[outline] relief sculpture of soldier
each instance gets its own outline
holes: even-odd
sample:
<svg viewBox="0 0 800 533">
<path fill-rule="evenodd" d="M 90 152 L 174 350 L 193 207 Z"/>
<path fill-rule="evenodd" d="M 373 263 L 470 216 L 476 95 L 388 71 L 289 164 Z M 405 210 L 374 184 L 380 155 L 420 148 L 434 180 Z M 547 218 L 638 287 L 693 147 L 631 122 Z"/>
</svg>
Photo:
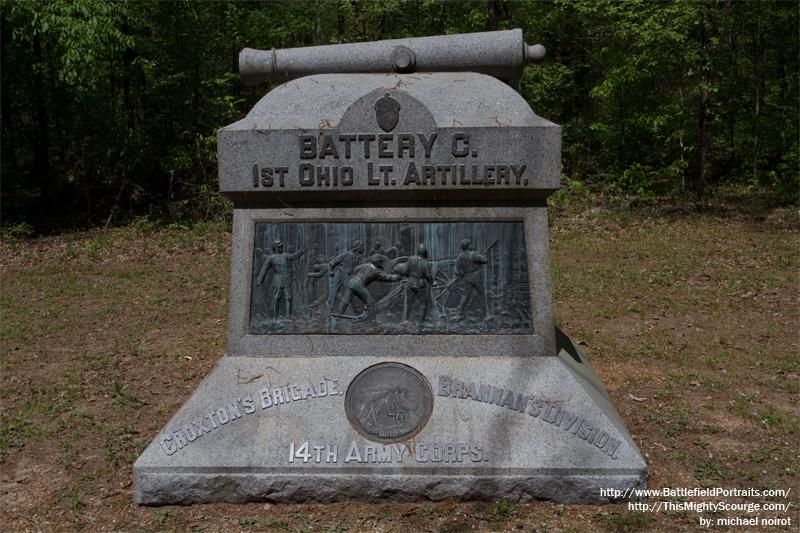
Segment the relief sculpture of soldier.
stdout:
<svg viewBox="0 0 800 533">
<path fill-rule="evenodd" d="M 352 276 L 347 282 L 346 292 L 337 309 L 332 315 L 345 318 L 352 318 L 357 322 L 374 319 L 375 314 L 375 299 L 367 288 L 373 281 L 392 282 L 400 280 L 400 274 L 388 274 L 383 271 L 383 256 L 377 254 L 370 257 L 366 263 L 356 266 Z M 344 314 L 351 302 L 354 296 L 364 302 L 365 308 L 361 315 L 353 317 Z"/>
<path fill-rule="evenodd" d="M 272 246 L 273 254 L 267 255 L 257 277 L 257 285 L 261 286 L 269 269 L 274 269 L 275 273 L 272 279 L 272 288 L 271 301 L 273 318 L 277 321 L 279 317 L 279 304 L 283 299 L 287 318 L 291 317 L 292 311 L 292 296 L 293 272 L 290 263 L 301 257 L 305 250 L 301 248 L 291 253 L 284 253 L 284 244 L 280 239 L 276 239 Z"/>
<path fill-rule="evenodd" d="M 374 243 L 373 248 L 370 250 L 369 255 L 370 256 L 377 254 L 380 255 L 386 255 L 385 251 L 383 249 L 381 241 L 377 240 Z"/>
<path fill-rule="evenodd" d="M 425 244 L 420 244 L 415 255 L 410 256 L 405 263 L 401 263 L 395 266 L 395 272 L 406 278 L 406 307 L 404 319 L 408 319 L 412 313 L 413 307 L 417 301 L 421 303 L 421 312 L 418 319 L 418 325 L 422 325 L 426 321 L 431 295 L 431 288 L 434 284 L 431 268 L 428 258 L 428 252 Z"/>
<path fill-rule="evenodd" d="M 456 269 L 455 274 L 462 291 L 461 299 L 458 305 L 458 312 L 457 319 L 462 320 L 466 317 L 469 304 L 474 294 L 480 299 L 484 320 L 487 319 L 484 284 L 483 283 L 481 267 L 488 262 L 487 255 L 474 251 L 472 243 L 470 239 L 464 239 L 460 241 L 461 252 L 456 259 Z"/>
<path fill-rule="evenodd" d="M 396 242 L 394 246 L 390 248 L 386 251 L 386 256 L 391 259 L 395 259 L 404 255 L 404 251 L 402 246 L 400 242 Z"/>
<path fill-rule="evenodd" d="M 335 302 L 336 296 L 340 289 L 350 279 L 361 260 L 361 256 L 365 250 L 365 246 L 363 242 L 359 240 L 355 240 L 351 245 L 351 249 L 340 254 L 335 257 L 329 262 L 328 269 L 331 279 L 330 289 L 328 303 L 328 313 L 332 312 L 335 308 Z"/>
</svg>

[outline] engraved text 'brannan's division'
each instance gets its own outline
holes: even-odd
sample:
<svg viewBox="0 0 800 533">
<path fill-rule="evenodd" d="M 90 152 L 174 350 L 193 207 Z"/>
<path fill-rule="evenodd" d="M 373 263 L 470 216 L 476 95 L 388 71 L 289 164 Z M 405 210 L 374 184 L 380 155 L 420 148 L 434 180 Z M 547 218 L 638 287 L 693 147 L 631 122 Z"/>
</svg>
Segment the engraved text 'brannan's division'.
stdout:
<svg viewBox="0 0 800 533">
<path fill-rule="evenodd" d="M 601 451 L 613 459 L 617 459 L 621 441 L 611 435 L 611 431 L 605 431 L 578 413 L 573 413 L 562 407 L 559 402 L 487 384 L 463 381 L 446 375 L 439 375 L 437 395 L 463 400 L 471 400 L 507 408 L 512 411 L 522 413 L 526 412 L 533 418 L 538 418 L 563 430 L 595 446 Z"/>
</svg>

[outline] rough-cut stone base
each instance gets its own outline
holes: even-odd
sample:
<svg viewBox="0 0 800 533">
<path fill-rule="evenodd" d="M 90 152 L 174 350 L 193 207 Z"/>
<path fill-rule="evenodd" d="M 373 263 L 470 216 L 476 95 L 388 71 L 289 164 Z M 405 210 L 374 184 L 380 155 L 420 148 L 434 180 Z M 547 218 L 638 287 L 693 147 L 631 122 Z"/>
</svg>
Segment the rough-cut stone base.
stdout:
<svg viewBox="0 0 800 533">
<path fill-rule="evenodd" d="M 344 402 L 347 386 L 360 371 L 387 358 L 353 357 L 279 358 L 225 357 L 134 464 L 135 501 L 149 505 L 215 502 L 330 502 L 339 500 L 402 501 L 425 499 L 505 499 L 516 501 L 547 499 L 567 503 L 606 503 L 612 498 L 601 494 L 600 488 L 626 489 L 646 486 L 649 470 L 587 361 L 560 332 L 558 357 L 503 357 L 459 358 L 426 354 L 396 360 L 417 369 L 430 383 L 434 395 L 432 416 L 422 430 L 406 442 L 385 445 L 367 440 L 353 429 L 345 414 Z M 494 404 L 476 394 L 482 384 L 504 390 Z"/>
<path fill-rule="evenodd" d="M 599 504 L 611 502 L 611 498 L 600 495 L 600 488 L 620 489 L 620 493 L 631 487 L 644 488 L 645 480 L 641 472 L 624 475 L 613 473 L 592 475 L 554 474 L 508 475 L 404 475 L 348 474 L 334 473 L 313 475 L 220 472 L 215 474 L 169 473 L 148 472 L 137 476 L 137 503 L 148 505 L 160 505 L 223 502 L 235 503 L 266 502 L 328 503 L 345 500 L 360 500 L 376 502 L 456 499 L 463 500 L 491 500 L 506 499 L 510 501 L 552 500 L 560 503 Z"/>
</svg>

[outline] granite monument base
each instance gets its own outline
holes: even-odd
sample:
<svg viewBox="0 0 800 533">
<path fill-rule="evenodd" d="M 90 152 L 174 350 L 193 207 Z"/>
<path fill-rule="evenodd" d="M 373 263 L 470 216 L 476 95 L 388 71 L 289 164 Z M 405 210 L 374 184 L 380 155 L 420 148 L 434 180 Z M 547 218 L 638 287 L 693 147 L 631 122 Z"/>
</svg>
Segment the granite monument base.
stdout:
<svg viewBox="0 0 800 533">
<path fill-rule="evenodd" d="M 645 487 L 649 470 L 586 358 L 559 332 L 557 357 L 456 357 L 425 354 L 388 360 L 384 357 L 225 357 L 139 458 L 134 467 L 135 499 L 139 504 L 158 505 L 216 502 L 328 502 L 350 499 L 377 501 L 441 500 L 447 498 L 522 501 L 545 499 L 566 503 L 607 503 L 600 489 Z M 391 373 L 391 384 L 379 374 L 368 375 L 374 371 Z M 409 424 L 417 428 L 410 434 L 403 426 Z"/>
</svg>

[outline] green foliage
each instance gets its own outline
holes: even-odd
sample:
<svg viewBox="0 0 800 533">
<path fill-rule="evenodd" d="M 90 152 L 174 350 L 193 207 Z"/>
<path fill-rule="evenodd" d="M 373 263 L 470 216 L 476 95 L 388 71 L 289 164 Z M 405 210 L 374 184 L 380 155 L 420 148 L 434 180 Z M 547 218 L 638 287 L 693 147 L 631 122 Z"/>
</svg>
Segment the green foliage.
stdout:
<svg viewBox="0 0 800 533">
<path fill-rule="evenodd" d="M 537 112 L 563 125 L 564 173 L 574 178 L 596 182 L 602 186 L 646 202 L 655 195 L 690 190 L 703 194 L 718 184 L 749 181 L 754 189 L 768 188 L 785 201 L 797 201 L 798 187 L 797 76 L 798 60 L 785 51 L 797 49 L 798 12 L 785 2 L 664 2 L 596 0 L 563 0 L 546 5 L 533 2 L 514 2 L 516 15 L 528 35 L 547 44 L 550 64 L 527 68 L 520 89 Z"/>
<path fill-rule="evenodd" d="M 558 209 L 566 209 L 572 206 L 580 206 L 589 202 L 591 197 L 591 193 L 587 186 L 581 181 L 577 179 L 572 179 L 562 175 L 561 180 L 561 188 L 548 198 L 548 203 L 550 207 Z"/>
<path fill-rule="evenodd" d="M 27 222 L 22 221 L 17 223 L 4 224 L 0 225 L 0 234 L 3 238 L 22 239 L 33 236 L 35 232 L 35 228 Z"/>
<path fill-rule="evenodd" d="M 160 526 L 165 525 L 169 519 L 175 516 L 175 513 L 170 511 L 159 511 L 154 514 L 153 519 L 154 523 Z"/>
<path fill-rule="evenodd" d="M 72 488 L 65 496 L 65 500 L 70 510 L 76 511 L 83 505 L 76 492 Z"/>
<path fill-rule="evenodd" d="M 511 508 L 510 503 L 506 499 L 502 499 L 497 501 L 492 504 L 491 515 L 495 518 L 503 518 L 507 516 Z"/>
<path fill-rule="evenodd" d="M 2 59 L 2 136 L 3 236 L 25 236 L 49 221 L 56 226 L 109 224 L 142 219 L 158 222 L 222 219 L 230 216 L 231 206 L 217 194 L 215 130 L 242 117 L 269 88 L 243 88 L 238 80 L 237 54 L 242 47 L 288 47 L 522 27 L 529 42 L 543 42 L 549 50 L 545 64 L 527 67 L 518 87 L 537 113 L 562 125 L 564 173 L 569 179 L 647 202 L 662 194 L 690 191 L 705 195 L 720 185 L 739 184 L 754 192 L 767 190 L 776 201 L 796 201 L 800 183 L 798 144 L 798 11 L 792 2 L 746 0 L 739 2 L 677 0 L 673 2 L 597 0 L 492 0 L 388 0 L 369 2 L 350 0 L 231 2 L 73 0 L 69 2 L 14 1 L 0 3 Z"/>
</svg>

